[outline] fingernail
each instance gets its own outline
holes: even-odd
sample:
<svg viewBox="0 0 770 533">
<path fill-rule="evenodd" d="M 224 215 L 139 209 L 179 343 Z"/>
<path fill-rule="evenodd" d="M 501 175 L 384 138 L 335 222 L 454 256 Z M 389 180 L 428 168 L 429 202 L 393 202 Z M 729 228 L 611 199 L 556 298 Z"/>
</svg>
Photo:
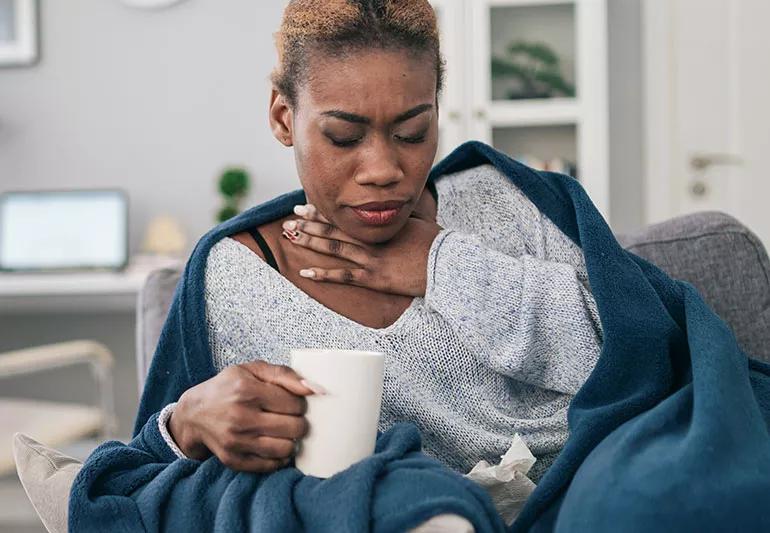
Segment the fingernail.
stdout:
<svg viewBox="0 0 770 533">
<path fill-rule="evenodd" d="M 313 278 L 315 277 L 315 273 L 313 270 L 307 269 L 301 269 L 299 273 L 301 277 L 308 278 Z"/>
<path fill-rule="evenodd" d="M 315 393 L 313 394 L 324 395 L 328 393 L 328 392 L 324 387 L 314 382 L 305 379 L 301 380 L 301 384 Z"/>
<path fill-rule="evenodd" d="M 289 232 L 284 230 L 282 233 L 283 236 L 292 242 L 297 241 L 300 235 L 298 232 Z"/>
<path fill-rule="evenodd" d="M 297 221 L 291 220 L 293 221 L 287 221 L 282 224 L 283 228 L 290 231 L 294 231 L 297 227 Z"/>
<path fill-rule="evenodd" d="M 294 213 L 300 216 L 304 216 L 307 214 L 307 210 L 306 206 L 302 205 L 296 205 L 298 206 L 294 206 Z"/>
</svg>

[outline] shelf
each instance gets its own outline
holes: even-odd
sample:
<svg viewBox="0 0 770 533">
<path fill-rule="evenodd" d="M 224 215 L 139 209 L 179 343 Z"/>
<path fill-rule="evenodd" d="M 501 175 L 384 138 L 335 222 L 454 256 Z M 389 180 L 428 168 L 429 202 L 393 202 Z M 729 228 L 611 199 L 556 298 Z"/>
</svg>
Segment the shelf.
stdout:
<svg viewBox="0 0 770 533">
<path fill-rule="evenodd" d="M 600 211 L 607 215 L 609 202 L 609 172 L 607 68 L 607 0 L 431 0 L 441 10 L 443 41 L 447 46 L 447 71 L 449 75 L 463 74 L 446 84 L 454 92 L 442 102 L 441 155 L 464 140 L 475 139 L 491 145 L 512 156 L 557 167 L 555 159 L 563 160 L 585 188 Z M 455 112 L 458 118 L 450 120 L 449 111 Z"/>
<path fill-rule="evenodd" d="M 533 167 L 545 170 L 547 167 L 536 164 L 538 160 L 544 164 L 548 164 L 553 158 L 559 159 L 569 167 L 573 167 L 578 163 L 577 152 L 577 136 L 576 125 L 537 125 L 539 126 L 511 127 L 495 127 L 492 131 L 493 146 L 504 153 Z M 549 168 L 552 170 L 577 177 L 580 171 L 574 168 Z"/>
<path fill-rule="evenodd" d="M 0 273 L 0 315 L 31 312 L 58 311 L 129 311 L 134 310 L 137 296 L 149 274 L 154 270 L 161 268 L 181 268 L 181 262 L 175 259 L 144 257 L 136 257 L 125 271 L 119 272 L 105 272 L 19 273 Z"/>
<path fill-rule="evenodd" d="M 547 99 L 508 101 L 499 101 L 491 102 L 487 114 L 489 124 L 494 127 L 508 127 L 546 125 L 564 125 L 577 124 L 580 119 L 580 106 L 577 99 L 569 98 L 553 98 Z"/>
</svg>

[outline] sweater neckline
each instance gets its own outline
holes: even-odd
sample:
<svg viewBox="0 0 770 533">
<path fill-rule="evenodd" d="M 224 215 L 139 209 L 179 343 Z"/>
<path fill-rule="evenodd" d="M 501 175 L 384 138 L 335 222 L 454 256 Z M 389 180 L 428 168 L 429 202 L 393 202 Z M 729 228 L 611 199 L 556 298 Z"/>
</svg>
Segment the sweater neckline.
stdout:
<svg viewBox="0 0 770 533">
<path fill-rule="evenodd" d="M 390 334 L 401 329 L 410 322 L 411 317 L 423 303 L 424 297 L 414 297 L 409 305 L 393 323 L 383 328 L 375 328 L 362 324 L 343 315 L 328 307 L 305 292 L 280 273 L 271 267 L 248 247 L 231 238 L 225 238 L 224 241 L 229 242 L 228 246 L 234 246 L 233 250 L 248 257 L 250 261 L 255 263 L 265 276 L 272 277 L 285 289 L 303 301 L 305 305 L 316 308 L 319 313 L 324 313 L 331 316 L 335 320 L 365 331 L 380 335 Z"/>
</svg>

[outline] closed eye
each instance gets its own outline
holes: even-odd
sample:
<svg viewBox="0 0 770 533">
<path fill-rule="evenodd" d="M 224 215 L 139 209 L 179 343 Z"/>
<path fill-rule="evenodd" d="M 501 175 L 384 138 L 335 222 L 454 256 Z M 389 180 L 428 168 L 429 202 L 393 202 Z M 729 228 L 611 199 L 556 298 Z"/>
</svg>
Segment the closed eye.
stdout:
<svg viewBox="0 0 770 533">
<path fill-rule="evenodd" d="M 395 138 L 400 141 L 410 144 L 417 144 L 421 143 L 425 141 L 426 135 L 424 134 L 420 134 L 422 135 L 408 137 L 406 136 L 402 136 L 396 135 Z"/>
<path fill-rule="evenodd" d="M 350 139 L 337 139 L 330 137 L 329 138 L 334 146 L 341 147 L 351 147 L 357 144 L 361 141 L 361 137 Z"/>
</svg>

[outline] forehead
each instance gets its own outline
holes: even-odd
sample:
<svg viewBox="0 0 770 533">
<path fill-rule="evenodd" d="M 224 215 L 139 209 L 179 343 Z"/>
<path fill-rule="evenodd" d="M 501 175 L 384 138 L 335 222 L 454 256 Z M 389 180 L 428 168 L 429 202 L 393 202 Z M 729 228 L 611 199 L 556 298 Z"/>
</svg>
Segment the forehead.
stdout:
<svg viewBox="0 0 770 533">
<path fill-rule="evenodd" d="M 433 103 L 436 96 L 436 70 L 434 61 L 428 53 L 415 54 L 401 50 L 365 50 L 337 56 L 325 54 L 311 58 L 307 80 L 299 89 L 300 106 L 307 105 L 319 111 L 338 109 L 368 116 L 377 114 L 377 110 L 398 112 L 423 103 Z"/>
</svg>

